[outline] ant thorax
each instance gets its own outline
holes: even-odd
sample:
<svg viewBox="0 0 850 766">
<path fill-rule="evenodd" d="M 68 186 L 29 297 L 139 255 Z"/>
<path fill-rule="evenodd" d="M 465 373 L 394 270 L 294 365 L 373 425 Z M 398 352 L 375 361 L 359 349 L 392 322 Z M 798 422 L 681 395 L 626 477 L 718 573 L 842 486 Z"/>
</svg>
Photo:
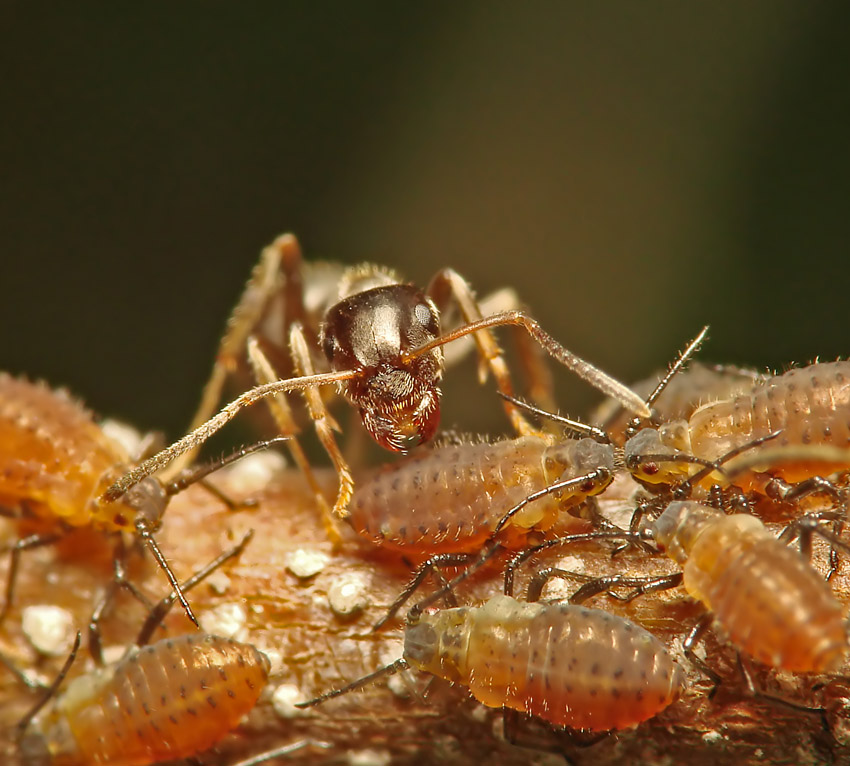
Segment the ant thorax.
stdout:
<svg viewBox="0 0 850 766">
<path fill-rule="evenodd" d="M 412 358 L 408 353 L 440 336 L 439 314 L 432 300 L 413 285 L 395 284 L 362 291 L 340 301 L 328 310 L 321 331 L 322 348 L 333 370 L 357 370 L 363 373 L 341 384 L 343 394 L 358 408 L 364 427 L 377 443 L 390 450 L 403 452 L 432 438 L 438 427 L 440 415 L 440 391 L 438 384 L 442 375 L 443 355 L 440 346 Z"/>
</svg>

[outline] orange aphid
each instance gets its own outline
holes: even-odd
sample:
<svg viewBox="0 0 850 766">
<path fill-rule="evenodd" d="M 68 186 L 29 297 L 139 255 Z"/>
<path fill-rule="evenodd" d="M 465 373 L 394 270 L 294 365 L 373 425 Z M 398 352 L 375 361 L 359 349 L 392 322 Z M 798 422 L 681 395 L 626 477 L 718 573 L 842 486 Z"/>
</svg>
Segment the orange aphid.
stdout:
<svg viewBox="0 0 850 766">
<path fill-rule="evenodd" d="M 165 639 L 136 651 L 110 669 L 79 677 L 55 701 L 48 714 L 21 743 L 25 759 L 41 759 L 52 766 L 78 766 L 103 763 L 112 766 L 141 766 L 188 757 L 207 750 L 220 740 L 254 707 L 267 682 L 270 668 L 268 658 L 253 646 L 213 635 L 193 634 L 171 639 Z"/>
<path fill-rule="evenodd" d="M 441 446 L 379 471 L 359 484 L 351 502 L 349 521 L 359 534 L 379 546 L 407 554 L 427 554 L 475 552 L 493 535 L 506 512 L 530 495 L 557 481 L 579 479 L 575 485 L 537 499 L 507 520 L 499 535 L 499 542 L 508 547 L 520 546 L 532 530 L 545 531 L 588 497 L 602 492 L 612 481 L 614 474 L 613 448 L 590 439 L 557 441 L 541 436 L 526 436 L 491 443 L 483 442 Z M 583 521 L 575 519 L 576 525 L 585 526 Z"/>
<path fill-rule="evenodd" d="M 760 661 L 771 666 L 797 672 L 830 672 L 842 663 L 847 649 L 847 635 L 841 607 L 826 581 L 815 572 L 799 552 L 786 546 L 770 533 L 758 518 L 747 514 L 726 515 L 693 501 L 671 503 L 655 523 L 653 536 L 670 557 L 683 566 L 685 590 L 709 609 L 733 645 Z"/>
</svg>

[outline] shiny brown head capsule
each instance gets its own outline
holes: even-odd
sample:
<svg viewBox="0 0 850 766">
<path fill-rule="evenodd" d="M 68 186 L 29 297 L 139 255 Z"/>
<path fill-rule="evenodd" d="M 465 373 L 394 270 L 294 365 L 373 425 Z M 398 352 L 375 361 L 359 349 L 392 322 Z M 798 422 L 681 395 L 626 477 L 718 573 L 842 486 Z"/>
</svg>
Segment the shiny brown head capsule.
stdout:
<svg viewBox="0 0 850 766">
<path fill-rule="evenodd" d="M 359 370 L 358 376 L 341 384 L 345 396 L 358 410 L 363 424 L 370 435 L 381 446 L 394 451 L 404 451 L 433 437 L 439 423 L 441 393 L 438 385 L 442 375 L 443 354 L 440 346 L 418 356 L 405 356 L 411 351 L 438 338 L 440 334 L 439 313 L 432 300 L 413 285 L 396 284 L 363 291 L 341 301 L 328 310 L 322 329 L 321 344 L 332 370 Z"/>
</svg>

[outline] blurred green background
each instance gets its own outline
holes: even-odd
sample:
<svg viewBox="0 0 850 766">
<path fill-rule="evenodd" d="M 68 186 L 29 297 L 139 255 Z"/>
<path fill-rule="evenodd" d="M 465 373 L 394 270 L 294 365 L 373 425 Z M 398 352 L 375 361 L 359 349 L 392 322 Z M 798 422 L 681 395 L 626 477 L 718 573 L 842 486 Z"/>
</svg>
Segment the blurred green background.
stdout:
<svg viewBox="0 0 850 766">
<path fill-rule="evenodd" d="M 767 367 L 847 355 L 847 203 L 850 198 L 850 3 L 753 0 L 746 3 L 613 2 L 313 3 L 36 4 L 6 0 L 1 6 L 0 249 L 2 367 L 69 386 L 99 411 L 179 434 L 189 420 L 230 310 L 262 246 L 283 230 L 297 233 L 308 255 L 352 262 L 368 259 L 392 265 L 420 285 L 445 264 L 465 274 L 481 293 L 512 284 L 544 325 L 565 344 L 625 380 L 641 377 L 665 363 L 705 322 L 713 328 L 702 358 Z M 495 397 L 478 395 L 470 408 L 460 389 L 475 391 L 471 366 L 446 378 L 446 425 L 497 431 L 505 426 Z M 564 410 L 579 414 L 595 396 L 563 374 L 557 391 Z"/>
</svg>

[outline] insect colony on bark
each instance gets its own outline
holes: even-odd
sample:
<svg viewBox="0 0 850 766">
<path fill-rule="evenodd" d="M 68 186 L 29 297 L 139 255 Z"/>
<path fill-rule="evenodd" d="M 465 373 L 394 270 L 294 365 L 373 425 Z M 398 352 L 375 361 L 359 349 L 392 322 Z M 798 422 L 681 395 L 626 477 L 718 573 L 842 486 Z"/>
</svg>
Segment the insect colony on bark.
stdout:
<svg viewBox="0 0 850 766">
<path fill-rule="evenodd" d="M 802 499 L 817 493 L 832 503 L 807 519 L 817 532 L 823 519 L 834 526 L 827 536 L 839 547 L 847 496 L 840 471 L 850 470 L 850 362 L 822 363 L 770 377 L 731 367 L 683 366 L 705 335 L 700 334 L 646 399 L 575 356 L 546 334 L 510 293 L 502 295 L 495 314 L 484 315 L 465 280 L 448 268 L 438 273 L 425 291 L 404 283 L 386 268 L 303 263 L 295 238 L 285 234 L 265 250 L 229 324 L 189 434 L 137 466 L 107 443 L 81 409 L 73 423 L 46 437 L 13 409 L 5 414 L 6 441 L 41 461 L 34 471 L 8 459 L 1 496 L 69 525 L 88 524 L 108 532 L 131 528 L 152 547 L 189 616 L 189 606 L 149 533 L 158 526 L 169 490 L 151 474 L 175 475 L 189 463 L 201 444 L 244 408 L 265 399 L 283 436 L 294 437 L 297 427 L 285 394 L 300 391 L 339 481 L 333 516 L 308 461 L 293 437 L 288 445 L 312 489 L 330 537 L 340 540 L 334 517 L 345 517 L 359 537 L 404 557 L 454 564 L 498 559 L 504 549 L 518 551 L 517 562 L 548 546 L 619 538 L 639 546 L 633 557 L 650 558 L 653 543 L 664 547 L 683 568 L 683 574 L 646 580 L 584 577 L 576 599 L 630 585 L 645 593 L 680 583 L 709 609 L 736 648 L 769 665 L 800 673 L 830 671 L 842 665 L 847 640 L 842 608 L 816 570 L 749 513 L 731 515 L 681 498 L 728 504 L 731 490 L 803 510 Z M 406 624 L 404 658 L 369 678 L 412 666 L 467 688 L 481 704 L 528 713 L 552 725 L 596 732 L 630 727 L 661 713 L 685 692 L 685 672 L 665 645 L 636 623 L 599 609 L 540 601 L 541 579 L 526 602 L 495 595 L 481 605 L 412 611 Z M 492 372 L 515 435 L 499 441 L 467 440 L 420 448 L 408 459 L 355 482 L 332 432 L 338 428 L 318 390 L 333 384 L 351 404 L 374 442 L 392 451 L 406 452 L 434 437 L 439 423 L 440 382 L 444 366 L 470 350 L 470 337 L 478 349 L 481 377 Z M 491 328 L 516 326 L 532 382 L 532 399 L 544 404 L 552 398 L 539 358 L 546 352 L 615 399 L 591 427 L 565 420 L 572 436 L 554 436 L 528 422 Z M 245 647 L 214 636 L 192 635 L 155 643 L 115 669 L 109 695 L 143 666 L 148 675 L 184 650 L 193 656 L 181 665 L 191 675 L 210 653 L 236 653 L 236 679 L 251 675 L 250 687 L 261 686 L 268 667 Z M 629 532 L 604 517 L 592 501 L 626 472 L 653 495 L 643 501 L 653 534 L 640 534 L 641 514 Z M 37 407 L 74 408 L 54 391 L 6 377 L 0 388 L 11 400 L 46 397 Z M 200 739 L 123 761 L 104 755 L 108 762 L 143 764 L 200 752 L 216 739 Z M 257 384 L 213 416 L 227 377 L 242 367 Z M 9 609 L 19 551 L 52 540 L 43 533 L 15 547 L 3 617 Z M 229 729 L 245 711 L 231 716 L 211 702 L 210 729 Z M 37 452 L 29 433 L 55 441 L 56 457 Z M 441 331 L 440 315 L 456 305 L 461 323 Z M 89 441 L 70 450 L 60 441 L 75 429 Z M 67 724 L 75 714 L 69 706 L 57 715 Z M 691 659 L 696 630 L 684 642 Z M 165 729 L 186 710 L 178 705 Z M 257 702 L 243 694 L 248 710 Z"/>
</svg>

